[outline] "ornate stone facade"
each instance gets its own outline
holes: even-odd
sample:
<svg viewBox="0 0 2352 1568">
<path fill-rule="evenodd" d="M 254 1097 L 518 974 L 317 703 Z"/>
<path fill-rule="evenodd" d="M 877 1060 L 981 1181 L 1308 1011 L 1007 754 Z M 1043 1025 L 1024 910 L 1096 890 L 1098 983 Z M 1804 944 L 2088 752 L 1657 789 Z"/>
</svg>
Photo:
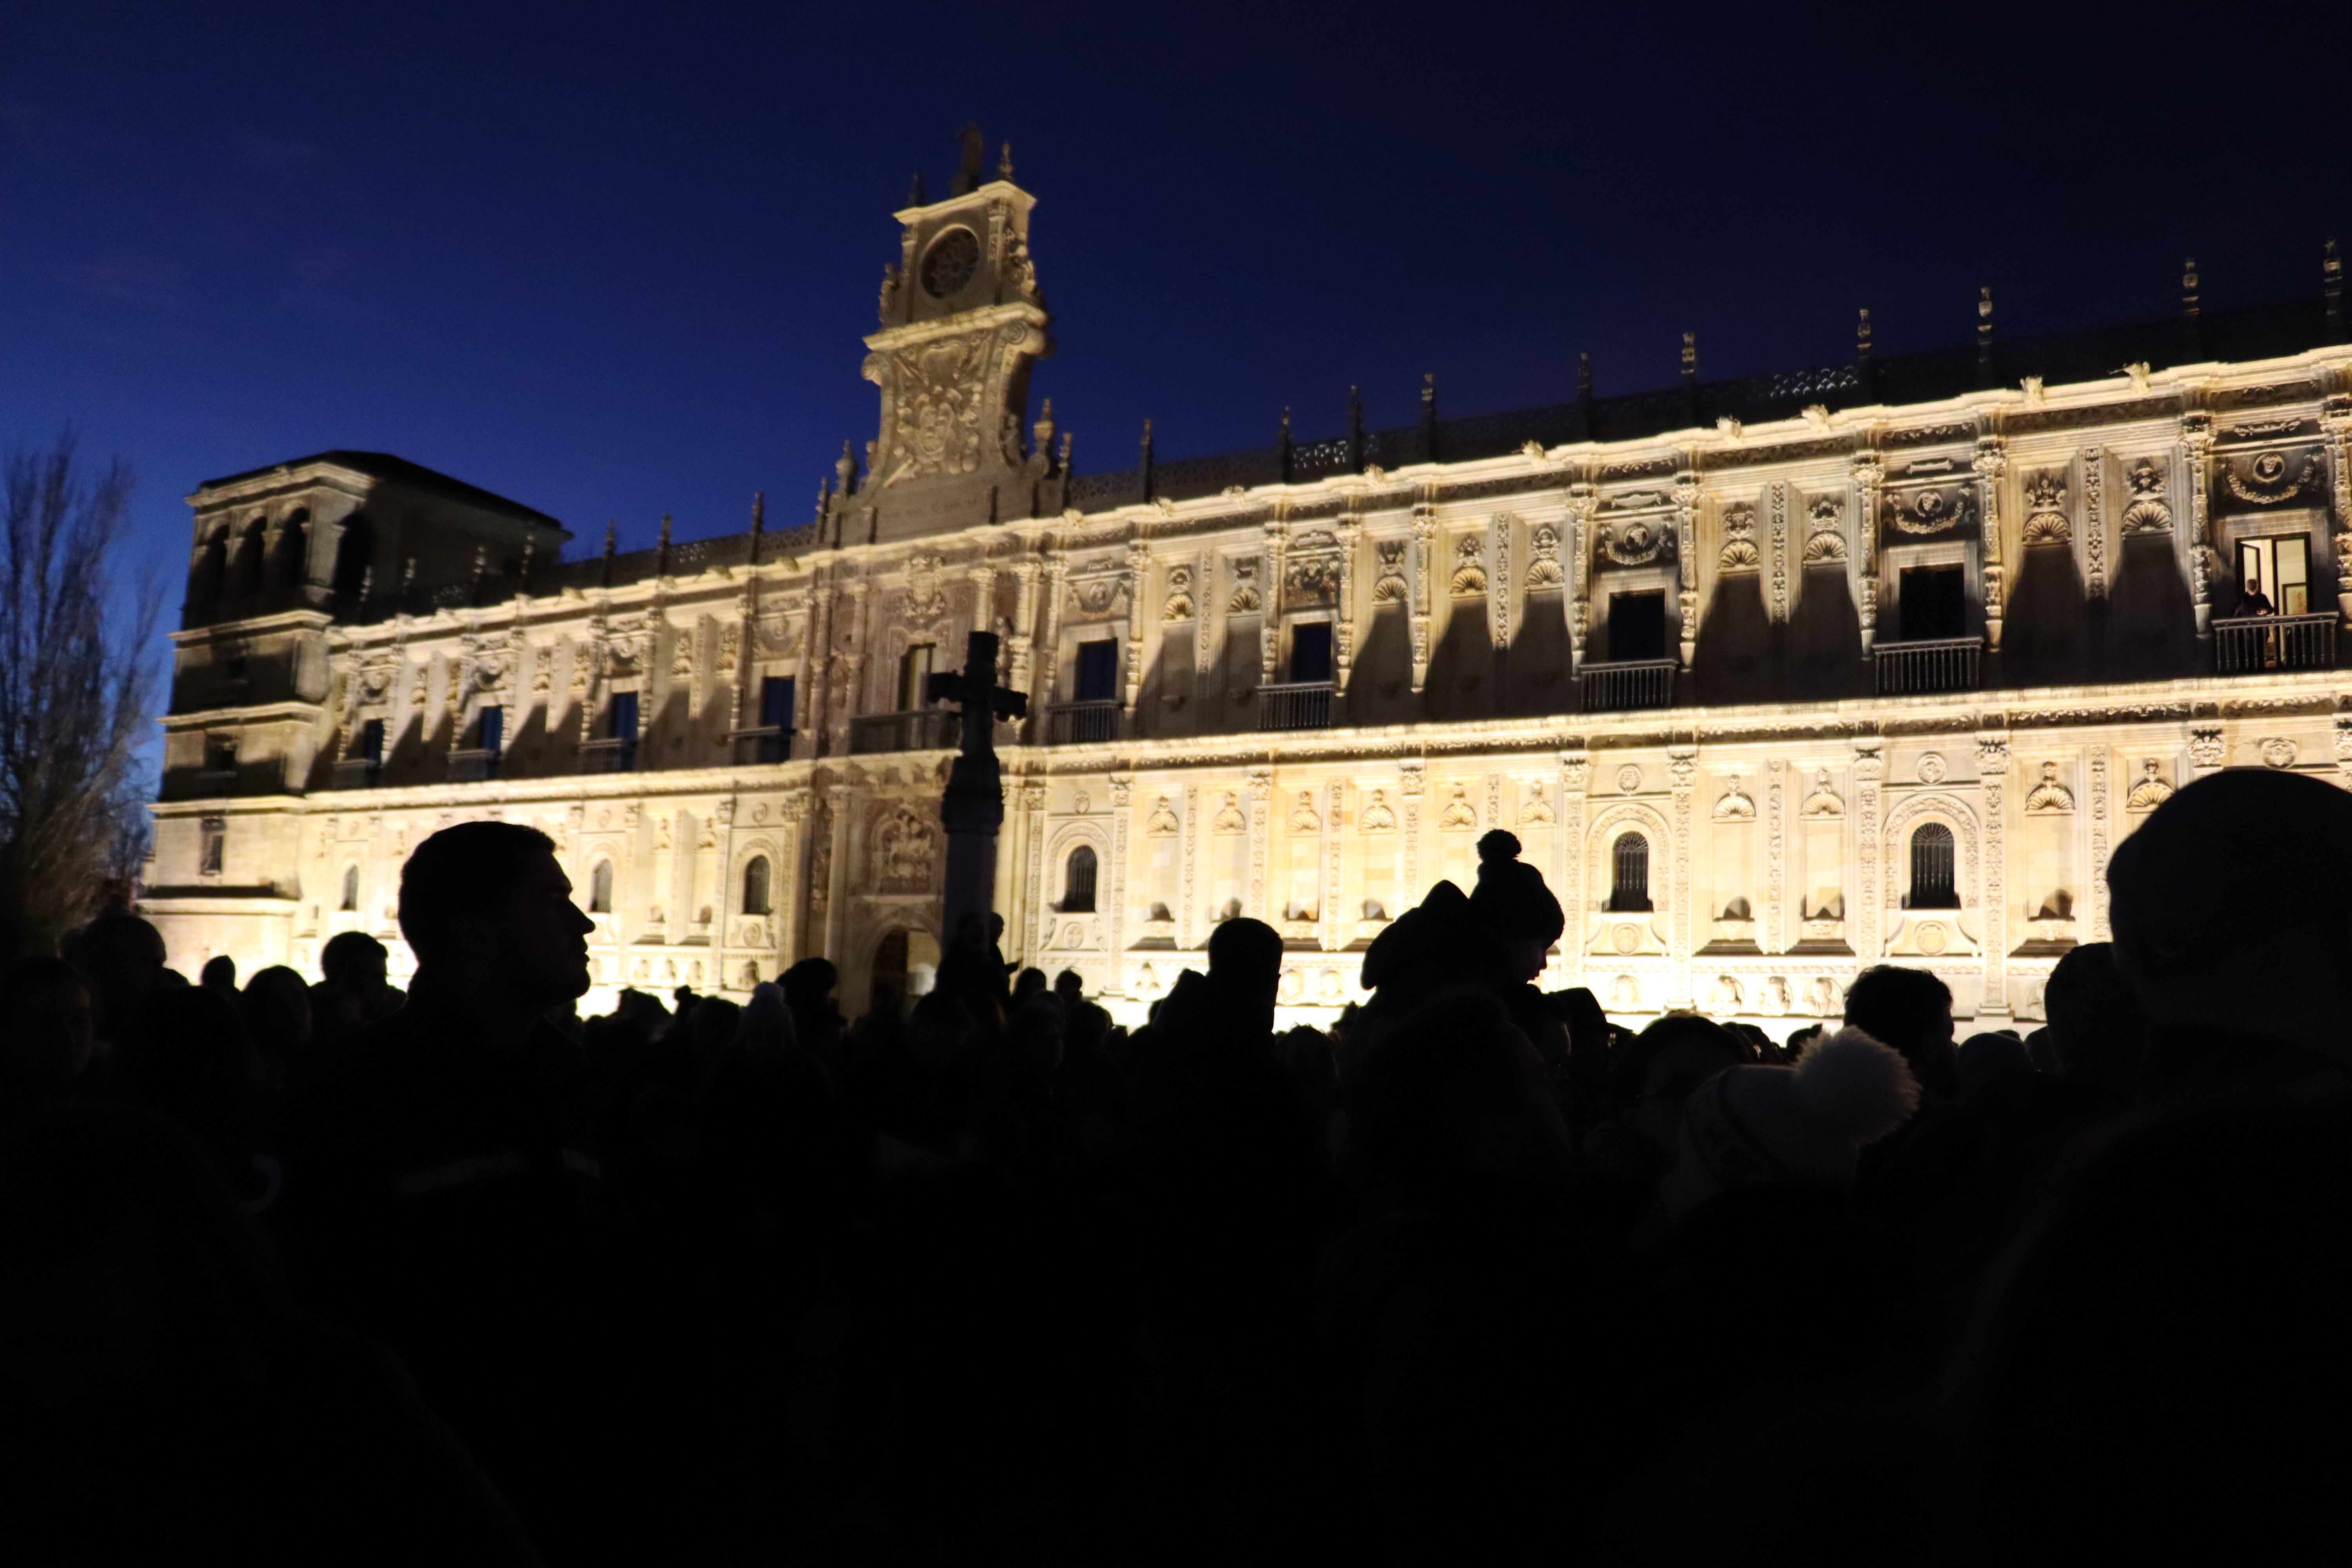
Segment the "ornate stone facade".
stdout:
<svg viewBox="0 0 2352 1568">
<path fill-rule="evenodd" d="M 1589 985 L 1619 1015 L 1689 1005 L 1764 1019 L 1832 1016 L 1857 968 L 1887 957 L 1935 968 L 1974 1017 L 2032 1017 L 2055 958 L 2105 930 L 2105 861 L 2171 790 L 2218 765 L 2352 770 L 2352 687 L 2333 652 L 2352 583 L 2350 350 L 2308 342 L 2085 382 L 2028 376 L 1884 403 L 1830 371 L 1594 405 L 1390 431 L 1231 457 L 1075 476 L 1050 411 L 1028 423 L 1026 376 L 1049 327 L 1028 248 L 1031 197 L 1004 178 L 908 211 L 864 373 L 880 387 L 880 426 L 864 464 L 845 452 L 807 525 L 563 562 L 554 520 L 394 458 L 334 452 L 202 486 L 145 906 L 188 971 L 214 952 L 313 971 L 326 938 L 363 929 L 394 949 L 398 867 L 420 838 L 453 820 L 499 816 L 548 831 L 595 922 L 596 1007 L 623 984 L 737 992 L 810 953 L 841 964 L 846 1003 L 936 957 L 942 854 L 936 807 L 954 730 L 908 695 L 979 626 L 1004 633 L 1003 679 L 1031 693 L 1031 719 L 1001 731 L 1008 807 L 997 882 L 1008 957 L 1079 973 L 1120 1012 L 1137 1016 L 1233 912 L 1275 923 L 1287 943 L 1282 1004 L 1314 1018 L 1357 994 L 1362 951 L 1437 878 L 1471 879 L 1480 833 L 1509 826 L 1570 911 L 1547 983 Z M 2259 624 L 2236 616 L 2242 562 L 2284 540 L 2308 555 L 2305 611 Z"/>
</svg>

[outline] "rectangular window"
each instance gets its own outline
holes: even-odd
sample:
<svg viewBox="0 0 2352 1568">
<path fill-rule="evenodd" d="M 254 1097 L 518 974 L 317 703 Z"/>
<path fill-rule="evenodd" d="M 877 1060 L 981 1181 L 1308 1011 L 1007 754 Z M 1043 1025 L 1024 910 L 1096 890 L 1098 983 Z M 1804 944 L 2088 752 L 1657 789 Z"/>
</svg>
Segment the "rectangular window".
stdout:
<svg viewBox="0 0 2352 1568">
<path fill-rule="evenodd" d="M 902 659 L 898 696 L 898 710 L 903 712 L 917 710 L 926 707 L 928 681 L 936 666 L 936 647 L 928 644 L 918 644 L 909 647 Z"/>
<path fill-rule="evenodd" d="M 761 687 L 760 718 L 760 726 L 789 731 L 793 726 L 795 689 L 793 677 L 770 677 L 764 678 Z"/>
<path fill-rule="evenodd" d="M 1899 619 L 1901 641 L 1956 639 L 1968 636 L 1964 572 L 1960 566 L 1906 568 L 1899 574 Z"/>
<path fill-rule="evenodd" d="M 1118 644 L 1114 637 L 1082 643 L 1078 646 L 1076 700 L 1079 701 L 1111 701 L 1118 699 Z"/>
<path fill-rule="evenodd" d="M 2241 541 L 2236 547 L 2242 614 L 2260 614 L 2267 605 L 2269 613 L 2283 616 L 2309 615 L 2309 542 L 2306 534 L 2297 534 Z"/>
<path fill-rule="evenodd" d="M 380 719 L 372 719 L 363 722 L 356 754 L 373 765 L 382 763 L 384 746 L 384 721 Z"/>
<path fill-rule="evenodd" d="M 224 870 L 226 826 L 225 819 L 220 817 L 206 817 L 202 820 L 200 830 L 200 874 L 217 877 Z"/>
<path fill-rule="evenodd" d="M 1665 596 L 1663 591 L 1615 594 L 1610 597 L 1607 634 L 1609 660 L 1614 662 L 1660 660 L 1666 657 Z"/>
<path fill-rule="evenodd" d="M 1306 622 L 1293 626 L 1289 679 L 1294 683 L 1328 682 L 1333 679 L 1332 628 L 1328 622 Z"/>
<path fill-rule="evenodd" d="M 497 705 L 486 705 L 478 710 L 479 749 L 494 759 L 501 753 L 503 743 L 503 709 Z"/>
<path fill-rule="evenodd" d="M 609 737 L 620 742 L 621 767 L 625 771 L 634 767 L 638 731 L 638 693 L 631 690 L 613 693 L 610 712 Z"/>
</svg>

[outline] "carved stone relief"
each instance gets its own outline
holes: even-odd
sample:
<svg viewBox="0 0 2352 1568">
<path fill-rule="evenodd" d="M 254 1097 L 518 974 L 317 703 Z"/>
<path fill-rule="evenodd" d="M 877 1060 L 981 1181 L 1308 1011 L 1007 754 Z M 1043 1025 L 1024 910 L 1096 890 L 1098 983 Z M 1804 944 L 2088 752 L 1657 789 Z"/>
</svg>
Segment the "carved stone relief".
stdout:
<svg viewBox="0 0 2352 1568">
<path fill-rule="evenodd" d="M 2173 517 L 2163 497 L 2168 482 L 2166 470 L 2152 459 L 2143 458 L 2125 475 L 2132 498 L 2121 514 L 2120 522 L 2124 534 L 2169 533 Z"/>
<path fill-rule="evenodd" d="M 1808 506 L 1809 531 L 1802 552 L 1803 562 L 1808 564 L 1844 561 L 1848 555 L 1843 523 L 1844 502 L 1835 496 L 1822 496 L 1814 499 Z"/>
<path fill-rule="evenodd" d="M 2027 794 L 2023 809 L 2027 815 L 2051 815 L 2072 814 L 2075 808 L 2074 797 L 2071 790 L 2059 781 L 2059 763 L 2046 761 L 2042 764 L 2039 783 Z"/>
<path fill-rule="evenodd" d="M 1487 578 L 1483 563 L 1483 543 L 1475 535 L 1465 535 L 1457 542 L 1455 548 L 1455 566 L 1451 578 L 1450 595 L 1457 598 L 1484 596 L 1487 591 Z"/>
<path fill-rule="evenodd" d="M 2039 473 L 2028 478 L 2023 488 L 2028 511 L 2022 529 L 2022 542 L 2028 546 L 2068 543 L 2071 539 L 2071 524 L 2065 512 L 2066 485 L 2053 473 Z"/>
<path fill-rule="evenodd" d="M 1742 501 L 1727 508 L 1722 517 L 1723 539 L 1718 558 L 1718 570 L 1725 572 L 1758 570 L 1762 564 L 1761 553 L 1756 539 L 1757 522 L 1754 507 Z"/>
<path fill-rule="evenodd" d="M 1406 603 L 1410 593 L 1404 563 L 1411 542 L 1405 539 L 1375 541 L 1376 574 L 1371 601 L 1376 605 Z"/>
<path fill-rule="evenodd" d="M 2142 777 L 2134 784 L 2126 797 L 2126 811 L 2133 813 L 2142 813 L 2155 810 L 2173 795 L 2173 786 L 2163 777 L 2158 759 L 2151 758 L 2144 760 Z"/>
</svg>

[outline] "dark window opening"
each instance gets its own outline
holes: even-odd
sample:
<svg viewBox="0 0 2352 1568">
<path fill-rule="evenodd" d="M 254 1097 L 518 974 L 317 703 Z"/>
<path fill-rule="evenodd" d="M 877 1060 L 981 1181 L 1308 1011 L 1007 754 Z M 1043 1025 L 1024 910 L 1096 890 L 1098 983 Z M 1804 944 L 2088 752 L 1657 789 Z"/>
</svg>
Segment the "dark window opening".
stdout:
<svg viewBox="0 0 2352 1568">
<path fill-rule="evenodd" d="M 618 742 L 622 768 L 625 770 L 634 766 L 638 737 L 639 710 L 638 693 L 631 690 L 613 693 L 610 710 L 608 738 Z"/>
<path fill-rule="evenodd" d="M 1665 595 L 1661 591 L 1612 595 L 1610 601 L 1607 631 L 1609 661 L 1616 662 L 1660 660 L 1667 657 Z"/>
<path fill-rule="evenodd" d="M 358 595 L 365 588 L 370 588 L 369 570 L 373 563 L 374 552 L 372 525 L 364 516 L 353 515 L 344 521 L 337 545 L 331 584 L 334 592 L 341 595 Z"/>
<path fill-rule="evenodd" d="M 1639 833 L 1628 833 L 1618 839 L 1612 850 L 1612 887 L 1608 908 L 1617 911 L 1647 911 L 1653 908 L 1648 889 L 1649 869 L 1649 847 L 1646 838 Z"/>
<path fill-rule="evenodd" d="M 763 763 L 781 763 L 788 758 L 794 717 L 795 689 L 793 677 L 765 677 L 761 683 L 759 726 L 775 732 L 759 737 L 757 761 Z"/>
<path fill-rule="evenodd" d="M 590 883 L 589 911 L 593 913 L 607 913 L 611 912 L 614 880 L 614 867 L 610 860 L 600 860 L 593 869 Z"/>
<path fill-rule="evenodd" d="M 1094 848 L 1081 845 L 1073 850 L 1066 862 L 1065 896 L 1060 907 L 1063 912 L 1091 912 L 1095 910 L 1097 861 Z"/>
<path fill-rule="evenodd" d="M 1958 907 L 1955 879 L 1955 839 L 1950 828 L 1941 824 L 1923 824 L 1913 835 L 1910 845 L 1911 864 L 1909 909 L 1954 909 Z"/>
<path fill-rule="evenodd" d="M 216 876 L 224 872 L 226 826 L 224 818 L 205 818 L 201 826 L 200 874 Z"/>
<path fill-rule="evenodd" d="M 1899 581 L 1899 617 L 1902 641 L 1957 639 L 1968 636 L 1964 573 L 1961 566 L 1907 568 L 1901 572 Z"/>
<path fill-rule="evenodd" d="M 770 862 L 765 856 L 756 856 L 747 865 L 744 871 L 742 893 L 742 914 L 762 916 L 770 913 L 769 899 Z"/>
<path fill-rule="evenodd" d="M 339 909 L 342 911 L 355 911 L 359 909 L 360 889 L 360 870 L 355 865 L 347 867 L 342 879 Z"/>
<path fill-rule="evenodd" d="M 1076 700 L 1079 701 L 1110 701 L 1118 700 L 1118 643 L 1114 637 L 1080 643 L 1077 649 Z"/>
<path fill-rule="evenodd" d="M 501 754 L 503 746 L 503 709 L 498 705 L 486 705 L 479 711 L 478 721 L 479 749 L 494 759 Z"/>
<path fill-rule="evenodd" d="M 2239 615 L 2301 616 L 2311 613 L 2309 588 L 2309 541 L 2305 534 L 2241 540 L 2236 548 L 2240 592 Z"/>
<path fill-rule="evenodd" d="M 1300 623 L 1293 627 L 1290 671 L 1290 680 L 1297 683 L 1327 682 L 1333 679 L 1332 628 L 1328 622 Z"/>
</svg>

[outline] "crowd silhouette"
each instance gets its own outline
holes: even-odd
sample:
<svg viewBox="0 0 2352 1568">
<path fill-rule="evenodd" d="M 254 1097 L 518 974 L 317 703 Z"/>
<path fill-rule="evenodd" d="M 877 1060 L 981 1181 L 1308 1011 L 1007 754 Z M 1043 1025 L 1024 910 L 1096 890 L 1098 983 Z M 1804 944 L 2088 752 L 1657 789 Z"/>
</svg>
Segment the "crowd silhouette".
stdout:
<svg viewBox="0 0 2352 1568">
<path fill-rule="evenodd" d="M 8 1444 L 3 1556 L 21 1562 L 597 1563 L 935 1560 L 1175 1561 L 1281 1552 L 1399 1563 L 1525 1548 L 1595 1563 L 1977 1563 L 2277 1552 L 2332 1525 L 2352 1366 L 2339 1288 L 2352 1202 L 2352 795 L 2304 775 L 2231 769 L 2184 787 L 2116 848 L 2108 874 L 2114 941 L 2072 948 L 2048 979 L 2044 1026 L 1955 1037 L 1951 992 L 1926 970 L 1870 967 L 1849 988 L 1843 1025 L 1788 1037 L 1682 1014 L 1622 1031 L 1586 992 L 1537 989 L 1564 913 L 1507 832 L 1488 834 L 1471 890 L 1441 882 L 1366 954 L 1367 997 L 1327 1030 L 1276 1027 L 1283 939 L 1236 917 L 1132 1032 L 1062 976 L 1009 965 L 982 921 L 956 931 L 929 993 L 845 1019 L 829 963 L 807 959 L 747 1001 L 625 992 L 614 1014 L 580 1020 L 590 929 L 547 837 L 499 821 L 444 828 L 404 868 L 398 917 L 418 966 L 404 997 L 363 934 L 329 943 L 321 983 L 215 960 L 188 985 L 146 921 L 115 911 L 0 979 L 0 1426 Z M 2252 837 L 2276 847 L 2272 881 L 2245 883 Z"/>
</svg>

